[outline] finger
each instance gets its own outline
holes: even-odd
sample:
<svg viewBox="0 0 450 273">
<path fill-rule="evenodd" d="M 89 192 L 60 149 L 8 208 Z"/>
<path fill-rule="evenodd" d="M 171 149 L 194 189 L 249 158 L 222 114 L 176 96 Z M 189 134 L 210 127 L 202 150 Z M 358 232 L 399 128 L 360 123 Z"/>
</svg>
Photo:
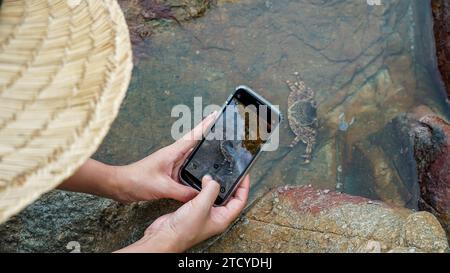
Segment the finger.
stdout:
<svg viewBox="0 0 450 273">
<path fill-rule="evenodd" d="M 236 191 L 233 197 L 225 206 L 226 210 L 226 214 L 224 216 L 226 219 L 227 223 L 230 223 L 236 219 L 244 208 L 247 202 L 250 186 L 250 179 L 248 175 L 247 175 L 241 183 L 239 187 Z"/>
<path fill-rule="evenodd" d="M 250 188 L 250 177 L 251 176 L 247 175 L 240 184 L 233 197 L 234 199 L 238 199 L 245 202 L 247 201 Z"/>
<path fill-rule="evenodd" d="M 175 199 L 175 200 L 186 203 L 187 202 L 191 200 L 197 196 L 199 192 L 193 188 L 191 187 L 180 184 L 177 182 L 170 179 L 169 178 L 167 183 L 168 187 L 166 192 L 167 198 Z"/>
<path fill-rule="evenodd" d="M 184 157 L 179 160 L 176 162 L 174 167 L 172 171 L 172 176 L 171 174 L 172 179 L 179 183 L 180 183 L 179 176 L 179 172 L 181 167 L 187 158 L 192 152 L 194 148 L 190 148 L 185 154 Z"/>
<path fill-rule="evenodd" d="M 208 208 L 208 210 L 204 210 L 209 213 L 209 211 L 213 205 L 219 193 L 220 187 L 221 186 L 208 175 L 205 175 L 202 180 L 202 189 L 200 193 L 193 200 L 194 205 L 203 208 Z"/>
<path fill-rule="evenodd" d="M 202 139 L 203 134 L 211 124 L 214 120 L 217 114 L 217 110 L 207 117 L 200 123 L 191 131 L 185 135 L 180 139 L 168 147 L 168 153 L 174 155 L 173 161 L 177 161 L 184 157 L 186 153 L 198 143 L 198 141 Z"/>
</svg>

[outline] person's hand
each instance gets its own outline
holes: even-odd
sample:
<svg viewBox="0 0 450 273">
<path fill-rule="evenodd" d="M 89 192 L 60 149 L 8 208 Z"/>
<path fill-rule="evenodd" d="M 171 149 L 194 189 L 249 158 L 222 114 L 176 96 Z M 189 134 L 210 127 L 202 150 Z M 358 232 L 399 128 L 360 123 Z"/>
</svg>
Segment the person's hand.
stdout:
<svg viewBox="0 0 450 273">
<path fill-rule="evenodd" d="M 201 140 L 203 132 L 207 129 L 216 116 L 216 112 L 206 118 L 189 133 L 182 138 L 171 145 L 161 149 L 156 152 L 137 162 L 129 165 L 115 167 L 116 179 L 119 183 L 119 187 L 117 199 L 123 202 L 148 201 L 163 198 L 168 198 L 177 200 L 183 202 L 187 202 L 197 195 L 198 191 L 190 187 L 181 184 L 178 177 L 178 172 L 182 164 L 199 140 Z"/>
<path fill-rule="evenodd" d="M 218 183 L 212 180 L 210 176 L 205 176 L 202 181 L 202 191 L 194 198 L 174 212 L 163 216 L 154 221 L 147 229 L 142 239 L 118 252 L 181 252 L 186 250 L 202 241 L 207 239 L 226 230 L 229 225 L 237 218 L 245 206 L 248 196 L 250 184 L 249 176 L 245 177 L 233 196 L 225 206 L 217 207 L 212 207 L 218 195 L 220 187 Z"/>
</svg>

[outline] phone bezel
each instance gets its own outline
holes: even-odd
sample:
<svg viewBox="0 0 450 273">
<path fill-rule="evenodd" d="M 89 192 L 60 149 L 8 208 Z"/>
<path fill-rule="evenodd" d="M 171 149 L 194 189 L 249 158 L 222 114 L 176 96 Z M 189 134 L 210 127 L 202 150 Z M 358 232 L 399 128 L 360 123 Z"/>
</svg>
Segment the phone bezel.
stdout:
<svg viewBox="0 0 450 273">
<path fill-rule="evenodd" d="M 266 105 L 271 112 L 272 113 L 276 114 L 278 118 L 278 122 L 274 128 L 271 128 L 271 132 L 269 138 L 272 137 L 273 131 L 275 131 L 282 121 L 283 117 L 280 111 L 269 102 L 250 88 L 244 85 L 239 85 L 235 90 L 227 99 L 221 109 L 220 114 L 216 118 L 212 124 L 207 130 L 208 133 L 223 113 L 225 109 L 229 104 L 234 96 L 240 91 L 244 91 L 249 94 L 251 98 L 255 100 L 255 104 Z M 262 150 L 260 149 L 246 169 L 239 178 L 225 195 L 222 199 L 219 194 L 215 202 L 215 206 L 221 206 L 225 204 L 229 201 L 230 197 L 234 194 L 239 185 L 248 173 L 261 154 Z M 201 185 L 201 181 L 194 177 L 195 181 L 191 183 L 190 179 L 185 178 L 183 174 L 187 173 L 189 172 L 185 171 L 186 167 L 194 155 L 205 140 L 205 136 L 203 136 L 201 141 L 197 144 L 191 153 L 183 163 L 178 173 L 179 179 L 182 183 L 186 185 L 194 188 L 200 191 L 201 187 L 197 186 L 197 184 Z"/>
</svg>

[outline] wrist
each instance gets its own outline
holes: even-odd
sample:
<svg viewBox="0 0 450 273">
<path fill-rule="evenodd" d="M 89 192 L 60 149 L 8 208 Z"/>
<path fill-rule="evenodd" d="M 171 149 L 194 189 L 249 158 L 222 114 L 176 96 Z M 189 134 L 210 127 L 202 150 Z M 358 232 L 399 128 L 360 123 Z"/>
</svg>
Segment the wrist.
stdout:
<svg viewBox="0 0 450 273">
<path fill-rule="evenodd" d="M 131 192 L 131 185 L 133 184 L 132 177 L 129 176 L 126 170 L 126 166 L 110 166 L 110 170 L 109 183 L 111 187 L 112 195 L 112 199 L 124 203 L 130 203 L 136 201 Z"/>
<path fill-rule="evenodd" d="M 166 236 L 165 234 L 157 233 L 158 234 L 146 235 L 141 239 L 150 250 L 151 252 L 168 253 L 177 253 L 185 251 L 181 248 L 179 243 L 175 243 L 180 240 L 176 240 L 174 236 Z"/>
<path fill-rule="evenodd" d="M 161 234 L 145 234 L 141 239 L 130 245 L 118 251 L 123 253 L 129 252 L 130 253 L 176 253 L 183 252 L 183 249 L 180 249 L 172 238 Z"/>
</svg>

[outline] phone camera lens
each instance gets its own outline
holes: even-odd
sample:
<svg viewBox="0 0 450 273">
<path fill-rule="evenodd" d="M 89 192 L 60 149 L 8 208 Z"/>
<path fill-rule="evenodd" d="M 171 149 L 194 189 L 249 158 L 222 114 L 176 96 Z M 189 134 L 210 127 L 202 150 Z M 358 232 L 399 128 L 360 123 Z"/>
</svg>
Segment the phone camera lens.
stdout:
<svg viewBox="0 0 450 273">
<path fill-rule="evenodd" d="M 219 165 L 217 163 L 213 165 L 214 169 L 218 169 L 219 167 Z"/>
<path fill-rule="evenodd" d="M 194 170 L 198 168 L 198 167 L 196 163 L 192 163 L 192 167 Z"/>
<path fill-rule="evenodd" d="M 226 189 L 225 188 L 224 186 L 221 186 L 220 191 L 222 193 L 224 193 Z"/>
</svg>

